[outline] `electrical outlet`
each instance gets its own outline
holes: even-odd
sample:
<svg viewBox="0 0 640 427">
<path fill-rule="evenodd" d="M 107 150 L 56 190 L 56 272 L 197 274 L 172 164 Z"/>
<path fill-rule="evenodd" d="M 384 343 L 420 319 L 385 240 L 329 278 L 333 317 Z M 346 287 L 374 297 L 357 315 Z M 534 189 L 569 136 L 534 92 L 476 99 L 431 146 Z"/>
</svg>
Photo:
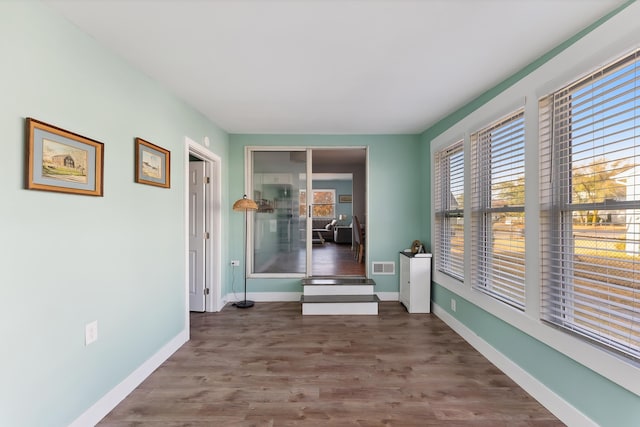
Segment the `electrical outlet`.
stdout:
<svg viewBox="0 0 640 427">
<path fill-rule="evenodd" d="M 85 346 L 86 346 L 98 340 L 98 325 L 97 320 L 86 324 L 85 329 Z"/>
<path fill-rule="evenodd" d="M 457 308 L 457 302 L 456 300 L 452 298 L 450 302 L 452 312 L 456 312 Z"/>
<path fill-rule="evenodd" d="M 232 266 L 236 267 L 240 265 L 240 264 L 239 260 L 232 260 L 231 263 Z"/>
</svg>

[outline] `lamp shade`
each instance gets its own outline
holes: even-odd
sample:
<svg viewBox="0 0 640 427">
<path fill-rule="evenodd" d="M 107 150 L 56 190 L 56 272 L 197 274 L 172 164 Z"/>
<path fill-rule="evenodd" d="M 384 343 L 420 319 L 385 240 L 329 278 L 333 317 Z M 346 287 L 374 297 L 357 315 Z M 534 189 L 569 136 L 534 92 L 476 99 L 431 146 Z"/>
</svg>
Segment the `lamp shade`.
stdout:
<svg viewBox="0 0 640 427">
<path fill-rule="evenodd" d="M 256 202 L 250 199 L 249 200 L 245 194 L 243 198 L 238 200 L 234 203 L 233 208 L 234 211 L 238 211 L 257 210 L 258 208 Z"/>
</svg>

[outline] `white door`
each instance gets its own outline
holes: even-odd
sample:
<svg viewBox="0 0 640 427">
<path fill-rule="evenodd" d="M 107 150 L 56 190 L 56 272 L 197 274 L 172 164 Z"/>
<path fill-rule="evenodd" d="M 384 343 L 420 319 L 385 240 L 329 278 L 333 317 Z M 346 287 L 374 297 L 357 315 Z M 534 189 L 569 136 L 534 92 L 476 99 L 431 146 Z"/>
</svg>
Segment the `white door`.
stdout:
<svg viewBox="0 0 640 427">
<path fill-rule="evenodd" d="M 201 312 L 205 311 L 205 297 L 206 279 L 205 256 L 206 252 L 205 201 L 205 167 L 206 163 L 202 161 L 193 161 L 189 163 L 189 267 L 189 303 L 190 311 L 196 311 Z"/>
</svg>

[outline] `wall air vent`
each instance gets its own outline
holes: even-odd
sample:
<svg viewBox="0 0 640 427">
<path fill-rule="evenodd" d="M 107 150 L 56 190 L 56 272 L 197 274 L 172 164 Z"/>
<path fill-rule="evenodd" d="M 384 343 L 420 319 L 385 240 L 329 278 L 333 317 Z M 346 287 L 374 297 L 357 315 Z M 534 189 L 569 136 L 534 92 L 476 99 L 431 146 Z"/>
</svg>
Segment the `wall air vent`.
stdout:
<svg viewBox="0 0 640 427">
<path fill-rule="evenodd" d="M 391 261 L 392 262 L 372 262 L 372 273 L 380 275 L 395 275 L 395 262 Z"/>
</svg>

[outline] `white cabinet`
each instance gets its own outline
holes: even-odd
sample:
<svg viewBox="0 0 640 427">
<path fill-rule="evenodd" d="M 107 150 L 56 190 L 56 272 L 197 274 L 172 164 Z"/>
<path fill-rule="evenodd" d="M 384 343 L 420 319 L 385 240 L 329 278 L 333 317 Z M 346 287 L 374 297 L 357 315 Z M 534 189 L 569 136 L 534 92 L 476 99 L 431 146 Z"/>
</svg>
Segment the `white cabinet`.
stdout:
<svg viewBox="0 0 640 427">
<path fill-rule="evenodd" d="M 431 254 L 413 254 L 410 252 L 400 252 L 400 269 L 399 300 L 407 309 L 408 313 L 430 313 L 431 266 Z"/>
</svg>

